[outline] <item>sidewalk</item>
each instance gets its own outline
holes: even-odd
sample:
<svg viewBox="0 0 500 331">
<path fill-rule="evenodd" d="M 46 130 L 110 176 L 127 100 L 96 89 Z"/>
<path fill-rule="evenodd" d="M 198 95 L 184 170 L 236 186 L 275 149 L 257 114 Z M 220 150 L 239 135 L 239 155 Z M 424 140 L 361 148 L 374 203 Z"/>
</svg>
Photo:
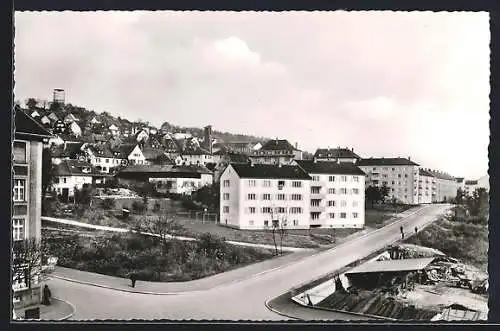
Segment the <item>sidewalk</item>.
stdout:
<svg viewBox="0 0 500 331">
<path fill-rule="evenodd" d="M 47 306 L 43 304 L 39 306 L 40 312 L 40 321 L 59 321 L 66 320 L 72 317 L 75 311 L 74 306 L 70 303 L 66 301 L 60 299 L 52 298 L 51 305 Z M 24 321 L 24 313 L 20 311 L 16 311 L 18 319 L 12 321 Z"/>
</svg>

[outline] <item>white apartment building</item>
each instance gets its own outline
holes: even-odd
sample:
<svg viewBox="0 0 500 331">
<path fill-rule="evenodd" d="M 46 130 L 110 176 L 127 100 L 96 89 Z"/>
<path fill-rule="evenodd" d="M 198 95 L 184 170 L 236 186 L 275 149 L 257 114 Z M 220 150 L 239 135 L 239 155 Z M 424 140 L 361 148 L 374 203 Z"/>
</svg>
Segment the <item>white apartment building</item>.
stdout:
<svg viewBox="0 0 500 331">
<path fill-rule="evenodd" d="M 344 163 L 340 162 L 303 160 L 304 161 L 294 161 L 312 177 L 310 196 L 310 227 L 345 228 L 360 228 L 364 227 L 365 221 L 365 173 L 358 167 L 352 163 Z"/>
<path fill-rule="evenodd" d="M 457 197 L 457 191 L 460 186 L 454 177 L 444 172 L 430 169 L 426 169 L 426 171 L 433 175 L 435 179 L 435 190 L 433 191 L 432 202 L 440 203 L 441 202 L 450 202 Z"/>
<path fill-rule="evenodd" d="M 366 187 L 371 185 L 379 187 L 386 185 L 389 189 L 389 199 L 395 199 L 400 202 L 408 204 L 418 204 L 418 191 L 419 169 L 419 165 L 408 158 L 368 158 L 359 160 L 356 165 L 366 174 Z"/>
<path fill-rule="evenodd" d="M 433 202 L 433 197 L 435 197 L 436 187 L 436 179 L 431 173 L 424 169 L 419 169 L 419 176 L 417 189 L 418 191 L 418 199 L 417 204 L 429 204 Z"/>
<path fill-rule="evenodd" d="M 310 184 L 311 178 L 303 169 L 296 165 L 235 164 L 231 162 L 220 176 L 220 224 L 241 229 L 265 229 L 277 224 L 283 225 L 290 229 L 308 229 L 310 225 Z"/>
</svg>

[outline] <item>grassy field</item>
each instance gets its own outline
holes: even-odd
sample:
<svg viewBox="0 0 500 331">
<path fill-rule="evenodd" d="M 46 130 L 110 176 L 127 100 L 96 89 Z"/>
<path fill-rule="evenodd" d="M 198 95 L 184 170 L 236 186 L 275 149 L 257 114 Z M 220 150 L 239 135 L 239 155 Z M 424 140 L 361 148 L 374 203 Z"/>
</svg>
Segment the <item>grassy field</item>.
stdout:
<svg viewBox="0 0 500 331">
<path fill-rule="evenodd" d="M 368 205 L 365 211 L 365 226 L 377 229 L 382 227 L 395 220 L 394 217 L 395 214 L 403 212 L 414 206 L 408 205 L 395 205 L 397 206 L 389 205 L 376 205 L 372 207 Z"/>
<path fill-rule="evenodd" d="M 484 223 L 478 223 L 470 218 L 461 216 L 457 217 L 451 216 L 446 216 L 425 228 L 415 237 L 408 238 L 406 242 L 429 247 L 437 249 L 450 256 L 461 260 L 466 263 L 470 264 L 486 272 L 488 265 L 488 250 L 489 246 L 488 235 L 488 226 L 487 221 Z"/>
</svg>

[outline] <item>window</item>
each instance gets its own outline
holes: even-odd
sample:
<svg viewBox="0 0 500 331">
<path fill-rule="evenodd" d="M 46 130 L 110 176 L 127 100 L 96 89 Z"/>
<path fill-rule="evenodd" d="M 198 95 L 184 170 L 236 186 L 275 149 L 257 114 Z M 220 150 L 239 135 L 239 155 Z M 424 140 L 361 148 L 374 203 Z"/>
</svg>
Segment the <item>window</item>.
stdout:
<svg viewBox="0 0 500 331">
<path fill-rule="evenodd" d="M 398 178 L 401 178 L 401 174 L 398 174 Z"/>
<path fill-rule="evenodd" d="M 25 239 L 25 219 L 15 218 L 13 220 L 13 239 L 14 241 L 23 240 Z"/>
<path fill-rule="evenodd" d="M 13 197 L 13 201 L 18 202 L 24 202 L 26 198 L 26 191 L 25 193 L 26 181 L 23 179 L 15 179 L 14 184 L 13 192 L 14 196 Z"/>
<path fill-rule="evenodd" d="M 353 194 L 359 194 L 359 189 L 357 188 L 353 188 L 352 191 Z"/>
<path fill-rule="evenodd" d="M 313 182 L 314 181 L 319 181 L 320 180 L 320 176 L 314 175 L 312 177 Z"/>
<path fill-rule="evenodd" d="M 298 226 L 298 220 L 293 220 L 293 226 Z"/>
<path fill-rule="evenodd" d="M 408 178 L 408 175 L 406 174 L 403 176 L 406 178 Z"/>
<path fill-rule="evenodd" d="M 355 182 L 359 182 L 359 176 L 353 176 L 353 181 Z"/>
<path fill-rule="evenodd" d="M 285 194 L 278 194 L 277 197 L 278 200 L 285 200 L 286 199 Z"/>
<path fill-rule="evenodd" d="M 247 199 L 250 200 L 256 200 L 256 194 L 252 193 L 250 193 L 247 195 Z"/>
<path fill-rule="evenodd" d="M 346 213 L 344 212 L 342 213 L 340 213 L 340 218 L 341 218 L 345 219 L 346 217 Z"/>
<path fill-rule="evenodd" d="M 297 201 L 301 201 L 302 199 L 302 195 L 300 194 L 292 194 L 291 196 L 291 200 Z"/>
<path fill-rule="evenodd" d="M 328 194 L 335 194 L 335 188 L 329 188 L 328 190 Z"/>
<path fill-rule="evenodd" d="M 329 201 L 328 202 L 328 206 L 330 207 L 334 207 L 335 205 L 335 201 L 331 200 Z"/>
<path fill-rule="evenodd" d="M 248 180 L 248 185 L 251 187 L 255 187 L 256 185 L 256 181 L 254 180 Z"/>
<path fill-rule="evenodd" d="M 374 166 L 372 170 L 375 171 L 376 171 L 377 168 L 375 167 Z"/>
<path fill-rule="evenodd" d="M 302 208 L 300 207 L 290 207 L 290 213 L 293 214 L 301 214 L 302 212 Z"/>
<path fill-rule="evenodd" d="M 65 177 L 62 178 L 63 183 L 67 183 L 67 178 Z"/>
<path fill-rule="evenodd" d="M 101 159 L 100 158 L 96 158 L 96 162 L 99 163 L 101 162 Z"/>
<path fill-rule="evenodd" d="M 249 213 L 251 214 L 255 214 L 256 212 L 256 208 L 254 207 L 249 207 Z"/>
<path fill-rule="evenodd" d="M 345 188 L 340 188 L 340 194 L 347 194 L 347 189 Z"/>
<path fill-rule="evenodd" d="M 357 207 L 358 205 L 358 201 L 353 201 L 352 205 L 353 207 Z"/>
<path fill-rule="evenodd" d="M 331 219 L 335 218 L 335 213 L 329 213 L 329 218 Z"/>
<path fill-rule="evenodd" d="M 264 220 L 264 226 L 267 227 L 269 226 L 269 221 L 268 220 Z"/>
<path fill-rule="evenodd" d="M 292 183 L 292 187 L 298 188 L 302 187 L 302 183 L 299 181 L 293 181 Z"/>
<path fill-rule="evenodd" d="M 252 220 L 250 220 L 249 223 L 250 226 L 253 226 L 254 225 L 254 221 Z"/>
<path fill-rule="evenodd" d="M 286 208 L 284 207 L 277 207 L 276 210 L 277 213 L 284 213 L 286 212 Z"/>
<path fill-rule="evenodd" d="M 347 180 L 347 176 L 341 176 L 341 180 L 340 178 L 341 182 L 346 182 Z"/>
<path fill-rule="evenodd" d="M 353 218 L 358 218 L 358 213 L 357 212 L 353 212 L 352 216 L 353 214 Z"/>
<path fill-rule="evenodd" d="M 230 180 L 224 180 L 223 183 L 223 187 L 229 187 L 230 185 Z"/>
<path fill-rule="evenodd" d="M 109 163 L 110 160 L 107 158 L 105 159 L 105 163 Z"/>
<path fill-rule="evenodd" d="M 285 181 L 281 180 L 279 181 L 278 182 L 278 189 L 282 190 L 281 189 L 285 186 Z"/>
<path fill-rule="evenodd" d="M 223 196 L 223 200 L 229 200 L 229 193 L 224 193 Z"/>
<path fill-rule="evenodd" d="M 311 187 L 311 194 L 319 194 L 320 192 L 320 187 Z"/>
<path fill-rule="evenodd" d="M 27 162 L 26 155 L 26 142 L 18 141 L 14 141 L 13 146 L 13 159 L 14 163 L 25 163 Z"/>
<path fill-rule="evenodd" d="M 347 201 L 343 200 L 341 202 L 341 207 L 346 207 L 347 205 Z"/>
<path fill-rule="evenodd" d="M 311 202 L 311 206 L 318 207 L 320 204 L 320 200 L 318 199 L 312 199 Z"/>
<path fill-rule="evenodd" d="M 270 187 L 271 185 L 271 184 L 270 180 L 264 180 L 263 185 L 265 187 Z"/>
<path fill-rule="evenodd" d="M 229 213 L 229 206 L 224 206 L 223 209 L 223 213 Z"/>
<path fill-rule="evenodd" d="M 270 207 L 262 207 L 262 209 L 261 209 L 263 214 L 268 214 L 272 213 L 272 208 Z"/>
<path fill-rule="evenodd" d="M 320 213 L 318 212 L 312 212 L 311 214 L 311 218 L 312 220 L 316 220 L 319 219 Z"/>
<path fill-rule="evenodd" d="M 329 176 L 329 182 L 334 182 L 335 180 L 335 176 Z"/>
<path fill-rule="evenodd" d="M 263 200 L 271 200 L 271 194 L 263 194 L 262 197 Z"/>
</svg>

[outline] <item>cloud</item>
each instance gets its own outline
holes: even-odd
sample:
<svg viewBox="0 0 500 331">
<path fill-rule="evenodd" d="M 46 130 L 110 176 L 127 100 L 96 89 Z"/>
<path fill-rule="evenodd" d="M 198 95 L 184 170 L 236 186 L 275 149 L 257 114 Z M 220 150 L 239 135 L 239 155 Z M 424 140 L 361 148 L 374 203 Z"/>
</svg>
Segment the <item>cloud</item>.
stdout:
<svg viewBox="0 0 500 331">
<path fill-rule="evenodd" d="M 50 98 L 52 88 L 64 88 L 69 102 L 100 111 L 105 110 L 130 119 L 142 118 L 158 125 L 165 121 L 190 126 L 212 124 L 215 129 L 289 138 L 310 151 L 323 146 L 353 146 L 363 156 L 391 155 L 414 156 L 420 163 L 470 177 L 478 177 L 486 172 L 489 98 L 489 25 L 487 13 L 375 12 L 293 12 L 271 13 L 249 12 L 133 12 L 24 12 L 15 14 L 15 95 L 20 101 L 30 97 Z M 464 162 L 461 147 L 467 148 L 469 157 Z"/>
</svg>

